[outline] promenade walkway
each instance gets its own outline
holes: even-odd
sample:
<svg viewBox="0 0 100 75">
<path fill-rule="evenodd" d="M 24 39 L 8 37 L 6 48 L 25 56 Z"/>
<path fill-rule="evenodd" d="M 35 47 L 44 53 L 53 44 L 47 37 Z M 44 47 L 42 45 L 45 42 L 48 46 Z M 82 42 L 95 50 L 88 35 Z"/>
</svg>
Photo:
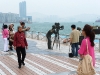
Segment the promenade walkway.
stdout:
<svg viewBox="0 0 100 75">
<path fill-rule="evenodd" d="M 44 41 L 37 40 L 33 39 L 27 39 L 28 41 L 29 46 L 27 51 L 27 55 L 25 61 L 25 66 L 21 66 L 23 67 L 20 69 L 18 69 L 17 59 L 15 50 L 7 53 L 5 53 L 1 50 L 3 50 L 3 40 L 1 36 L 0 37 L 0 51 L 1 49 L 0 54 L 0 75 L 78 75 L 74 73 L 76 72 L 74 71 L 76 71 L 79 59 L 77 58 L 69 58 L 68 55 L 69 47 L 65 45 L 61 45 L 61 49 L 56 49 L 56 48 L 54 45 L 54 50 L 48 50 L 47 47 L 47 43 Z M 96 72 L 97 74 L 95 75 L 100 75 L 100 52 L 99 54 L 97 50 L 96 52 Z"/>
</svg>

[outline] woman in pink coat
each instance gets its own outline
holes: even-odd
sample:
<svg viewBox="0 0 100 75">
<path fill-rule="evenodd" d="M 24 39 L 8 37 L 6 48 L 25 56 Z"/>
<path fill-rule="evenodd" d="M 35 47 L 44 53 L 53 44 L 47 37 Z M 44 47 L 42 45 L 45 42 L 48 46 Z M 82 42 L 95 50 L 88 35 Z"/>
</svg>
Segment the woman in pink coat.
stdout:
<svg viewBox="0 0 100 75">
<path fill-rule="evenodd" d="M 82 41 L 80 48 L 78 52 L 79 53 L 81 58 L 85 57 L 83 56 L 87 54 L 87 45 L 88 43 L 88 48 L 90 56 L 92 57 L 93 65 L 94 67 L 95 65 L 95 57 L 94 46 L 95 44 L 94 43 L 95 35 L 91 26 L 87 24 L 86 24 L 83 29 L 82 33 L 84 36 L 85 37 Z M 87 39 L 87 43 L 86 45 L 86 41 Z"/>
</svg>

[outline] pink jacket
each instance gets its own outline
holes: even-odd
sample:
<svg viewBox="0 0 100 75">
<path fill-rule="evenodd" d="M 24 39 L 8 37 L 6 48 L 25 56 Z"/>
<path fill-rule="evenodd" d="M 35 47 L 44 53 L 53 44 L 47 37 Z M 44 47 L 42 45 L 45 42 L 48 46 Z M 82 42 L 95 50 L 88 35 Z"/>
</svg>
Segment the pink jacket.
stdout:
<svg viewBox="0 0 100 75">
<path fill-rule="evenodd" d="M 87 45 L 86 47 L 87 43 L 86 45 L 86 39 L 87 39 L 88 47 L 89 53 L 92 58 L 93 62 L 93 66 L 95 67 L 95 56 L 94 47 L 91 46 L 90 38 L 88 37 L 82 40 L 82 43 L 80 48 L 78 52 L 78 53 L 82 55 L 86 55 L 87 53 Z"/>
<path fill-rule="evenodd" d="M 3 29 L 2 32 L 3 38 L 8 38 L 9 37 L 9 33 L 8 29 Z"/>
</svg>

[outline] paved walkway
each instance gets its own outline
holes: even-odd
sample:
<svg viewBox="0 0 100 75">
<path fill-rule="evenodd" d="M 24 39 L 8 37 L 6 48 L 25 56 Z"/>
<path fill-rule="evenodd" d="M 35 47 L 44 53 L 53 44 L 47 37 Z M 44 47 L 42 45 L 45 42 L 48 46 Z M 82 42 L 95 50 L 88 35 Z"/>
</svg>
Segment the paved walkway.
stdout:
<svg viewBox="0 0 100 75">
<path fill-rule="evenodd" d="M 60 50 L 58 49 L 56 49 L 55 45 L 53 50 L 49 50 L 48 51 L 46 42 L 37 40 L 27 39 L 28 41 L 29 47 L 27 51 L 27 55 L 25 61 L 25 66 L 21 66 L 23 67 L 20 69 L 18 69 L 17 59 L 15 51 L 10 52 L 6 53 L 5 53 L 1 50 L 3 50 L 3 41 L 0 35 L 0 51 L 1 49 L 0 53 L 1 57 L 0 55 L 0 75 L 78 75 L 74 73 L 76 72 L 74 71 L 76 71 L 79 59 L 75 58 L 68 58 L 68 54 L 69 48 L 68 46 L 62 45 L 61 46 Z M 95 67 L 97 74 L 98 75 L 100 75 L 100 52 L 99 54 L 96 50 L 96 69 Z"/>
</svg>

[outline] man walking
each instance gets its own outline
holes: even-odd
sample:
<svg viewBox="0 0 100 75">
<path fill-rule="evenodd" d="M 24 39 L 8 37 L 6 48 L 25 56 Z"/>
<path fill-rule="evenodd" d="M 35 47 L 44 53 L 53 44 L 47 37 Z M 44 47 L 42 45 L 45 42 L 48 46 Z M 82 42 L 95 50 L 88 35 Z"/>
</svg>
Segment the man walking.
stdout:
<svg viewBox="0 0 100 75">
<path fill-rule="evenodd" d="M 78 50 L 79 38 L 80 34 L 81 35 L 79 31 L 77 29 L 76 31 L 76 26 L 75 25 L 71 25 L 72 33 L 71 31 L 70 37 L 70 41 L 72 49 L 72 53 L 74 57 L 77 57 L 78 55 Z"/>
</svg>

